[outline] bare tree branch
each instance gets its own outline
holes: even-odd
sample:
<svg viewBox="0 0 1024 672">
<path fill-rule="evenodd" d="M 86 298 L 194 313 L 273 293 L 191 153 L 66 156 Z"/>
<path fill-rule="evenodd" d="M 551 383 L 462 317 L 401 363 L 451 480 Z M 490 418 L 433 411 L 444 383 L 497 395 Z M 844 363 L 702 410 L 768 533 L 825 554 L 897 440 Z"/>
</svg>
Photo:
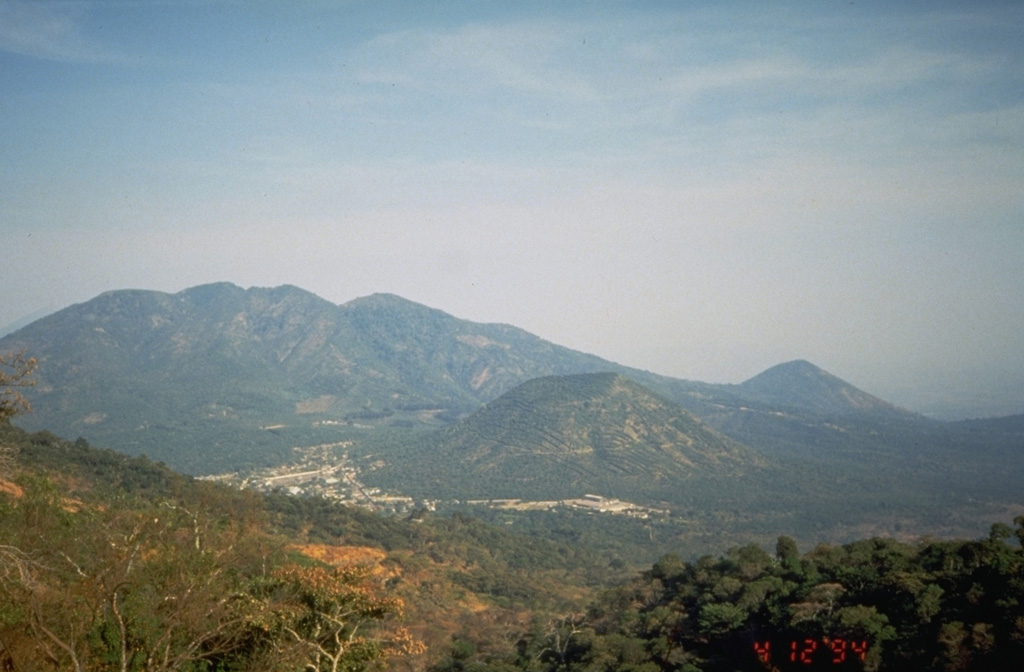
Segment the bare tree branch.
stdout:
<svg viewBox="0 0 1024 672">
<path fill-rule="evenodd" d="M 32 387 L 36 382 L 30 378 L 38 363 L 36 359 L 29 357 L 23 351 L 16 353 L 5 355 L 0 354 L 0 423 L 18 414 L 30 412 L 31 408 L 30 404 L 18 388 Z"/>
</svg>

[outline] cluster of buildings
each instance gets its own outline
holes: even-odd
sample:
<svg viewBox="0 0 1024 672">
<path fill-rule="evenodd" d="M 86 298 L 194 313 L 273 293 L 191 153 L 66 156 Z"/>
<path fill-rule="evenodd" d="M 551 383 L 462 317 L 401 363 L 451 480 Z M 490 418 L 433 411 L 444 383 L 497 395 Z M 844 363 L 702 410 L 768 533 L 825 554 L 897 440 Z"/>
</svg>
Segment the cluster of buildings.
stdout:
<svg viewBox="0 0 1024 672">
<path fill-rule="evenodd" d="M 594 494 L 585 494 L 582 498 L 544 501 L 512 499 L 502 499 L 468 500 L 467 504 L 488 506 L 494 508 L 502 508 L 516 510 L 548 510 L 560 507 L 567 507 L 584 510 L 596 513 L 604 513 L 622 515 L 645 519 L 655 515 L 668 513 L 662 510 L 616 499 Z"/>
<path fill-rule="evenodd" d="M 418 507 L 434 511 L 436 504 L 430 501 L 416 501 L 410 497 L 386 494 L 378 488 L 364 486 L 359 480 L 359 469 L 350 461 L 347 453 L 339 454 L 339 450 L 350 446 L 350 441 L 334 444 L 324 444 L 308 447 L 297 447 L 293 449 L 300 458 L 291 465 L 273 468 L 243 476 L 236 473 L 202 477 L 208 480 L 216 480 L 244 489 L 251 489 L 263 492 L 281 491 L 293 496 L 318 496 L 375 510 L 402 513 Z"/>
<path fill-rule="evenodd" d="M 293 449 L 301 456 L 296 463 L 245 476 L 231 474 L 203 477 L 212 480 L 218 480 L 242 488 L 266 492 L 281 491 L 297 496 L 319 496 L 376 510 L 397 513 L 409 512 L 417 508 L 436 510 L 437 500 L 415 500 L 411 497 L 383 493 L 379 488 L 364 486 L 359 480 L 359 469 L 350 461 L 347 453 L 338 454 L 338 450 L 349 446 L 348 442 Z M 545 501 L 510 499 L 468 500 L 466 504 L 525 511 L 532 510 L 548 510 L 560 507 L 567 507 L 597 513 L 624 515 L 643 519 L 668 512 L 595 494 L 585 494 L 581 498 Z"/>
</svg>

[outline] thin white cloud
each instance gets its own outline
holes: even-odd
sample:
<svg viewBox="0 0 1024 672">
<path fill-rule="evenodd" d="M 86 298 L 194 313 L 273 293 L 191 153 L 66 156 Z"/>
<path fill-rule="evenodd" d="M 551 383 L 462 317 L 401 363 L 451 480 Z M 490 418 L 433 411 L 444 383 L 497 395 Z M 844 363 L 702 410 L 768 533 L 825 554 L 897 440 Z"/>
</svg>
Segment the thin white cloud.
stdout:
<svg viewBox="0 0 1024 672">
<path fill-rule="evenodd" d="M 848 107 L 851 115 L 872 107 L 894 110 L 916 101 L 931 105 L 919 111 L 922 121 L 954 110 L 956 97 L 967 98 L 992 76 L 1005 76 L 1005 67 L 984 56 L 893 44 L 846 48 L 846 58 L 822 59 L 776 44 L 761 48 L 740 46 L 727 55 L 709 56 L 717 45 L 701 42 L 700 35 L 682 35 L 673 40 L 663 35 L 666 29 L 635 35 L 633 26 L 561 20 L 537 20 L 530 22 L 466 26 L 450 31 L 412 30 L 379 36 L 346 56 L 360 84 L 393 86 L 383 104 L 421 104 L 429 115 L 430 97 L 463 106 L 467 117 L 486 113 L 493 123 L 595 139 L 590 148 L 600 153 L 602 143 L 634 130 L 672 137 L 679 130 L 713 127 L 744 115 L 772 115 L 786 124 L 812 110 Z M 743 100 L 743 106 L 730 105 L 729 100 Z M 661 50 L 647 48 L 654 43 L 663 44 Z"/>
<path fill-rule="evenodd" d="M 446 31 L 418 29 L 380 35 L 360 47 L 352 56 L 360 80 L 367 83 L 400 84 L 418 90 L 428 89 L 439 92 L 456 89 L 464 95 L 467 87 L 483 92 L 499 88 L 525 95 L 587 102 L 597 95 L 587 80 L 565 64 L 572 61 L 570 52 L 585 39 L 582 26 L 558 21 L 536 21 L 528 23 L 498 24 L 489 25 L 473 24 Z"/>
<path fill-rule="evenodd" d="M 19 0 L 8 0 L 0 5 L 0 50 L 25 56 L 49 60 L 79 62 L 95 62 L 112 60 L 115 56 L 102 45 L 86 36 L 81 29 L 81 20 L 84 15 L 84 7 L 77 4 L 46 2 L 31 2 Z"/>
</svg>

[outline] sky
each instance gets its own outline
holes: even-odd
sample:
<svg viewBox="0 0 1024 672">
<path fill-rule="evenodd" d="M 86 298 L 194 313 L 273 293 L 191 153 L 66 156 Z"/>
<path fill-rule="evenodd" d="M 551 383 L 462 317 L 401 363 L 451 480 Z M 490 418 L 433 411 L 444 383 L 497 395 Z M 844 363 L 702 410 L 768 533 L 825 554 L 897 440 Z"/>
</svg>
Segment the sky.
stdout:
<svg viewBox="0 0 1024 672">
<path fill-rule="evenodd" d="M 737 383 L 785 360 L 806 359 L 869 392 L 918 411 L 961 416 L 1024 413 L 1024 2 L 458 2 L 151 0 L 0 0 L 0 325 L 127 287 L 173 292 L 215 280 L 262 287 L 293 284 L 338 304 L 376 292 L 390 292 L 469 320 L 513 324 L 556 343 L 666 375 L 710 382 Z"/>
</svg>

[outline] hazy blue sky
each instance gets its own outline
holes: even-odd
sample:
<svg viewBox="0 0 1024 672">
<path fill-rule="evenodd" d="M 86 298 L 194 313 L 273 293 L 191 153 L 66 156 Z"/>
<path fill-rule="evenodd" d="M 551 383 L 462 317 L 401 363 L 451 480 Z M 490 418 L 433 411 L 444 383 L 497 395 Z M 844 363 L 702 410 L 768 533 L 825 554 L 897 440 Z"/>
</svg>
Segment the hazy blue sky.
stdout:
<svg viewBox="0 0 1024 672">
<path fill-rule="evenodd" d="M 244 286 L 294 284 L 339 303 L 374 292 L 391 292 L 474 321 L 508 322 L 561 344 L 668 375 L 717 382 L 739 382 L 778 362 L 803 357 L 871 392 L 922 409 L 929 395 L 1024 387 L 1024 2 L 284 2 L 0 0 L 0 326 L 40 309 L 63 307 L 115 288 L 174 290 L 221 279 Z"/>
</svg>

